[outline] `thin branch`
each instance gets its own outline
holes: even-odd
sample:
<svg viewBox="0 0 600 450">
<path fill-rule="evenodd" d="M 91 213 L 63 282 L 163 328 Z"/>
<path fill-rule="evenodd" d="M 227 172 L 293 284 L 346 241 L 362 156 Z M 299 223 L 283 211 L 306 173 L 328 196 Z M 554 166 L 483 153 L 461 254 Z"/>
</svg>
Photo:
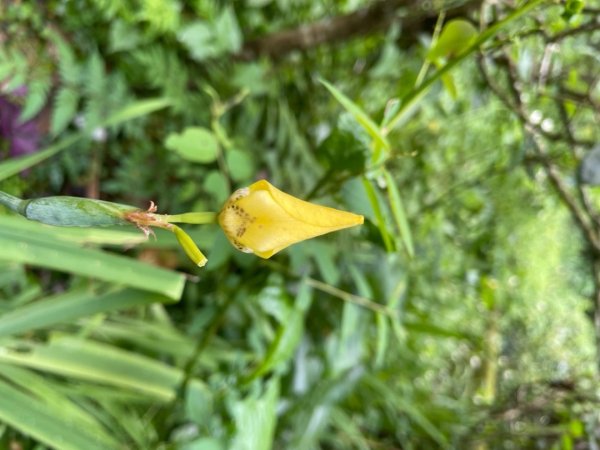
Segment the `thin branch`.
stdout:
<svg viewBox="0 0 600 450">
<path fill-rule="evenodd" d="M 562 178 L 560 172 L 549 156 L 543 136 L 529 119 L 529 114 L 521 100 L 523 96 L 519 86 L 516 69 L 509 57 L 505 55 L 504 60 L 506 64 L 509 79 L 508 88 L 510 92 L 510 97 L 502 90 L 486 70 L 483 57 L 479 58 L 480 69 L 489 87 L 498 97 L 520 120 L 527 134 L 531 138 L 534 150 L 551 184 L 561 200 L 566 205 L 579 228 L 590 245 L 596 253 L 600 253 L 600 241 L 597 233 L 589 216 L 570 192 Z"/>
<path fill-rule="evenodd" d="M 401 40 L 410 43 L 416 42 L 420 31 L 429 31 L 428 19 L 435 19 L 439 13 L 439 8 L 424 8 L 425 2 L 413 0 L 379 0 L 368 6 L 347 14 L 325 19 L 309 24 L 304 24 L 294 28 L 283 30 L 246 42 L 236 58 L 242 60 L 250 60 L 265 56 L 275 59 L 279 59 L 294 51 L 304 51 L 323 45 L 342 41 L 383 31 L 396 21 L 400 24 L 402 31 Z M 462 6 L 447 9 L 449 17 L 453 17 L 466 14 L 467 10 L 481 3 L 481 0 L 465 0 Z M 400 10 L 405 10 L 409 13 L 403 18 L 399 15 Z M 456 4 L 456 1 L 444 3 Z"/>
</svg>

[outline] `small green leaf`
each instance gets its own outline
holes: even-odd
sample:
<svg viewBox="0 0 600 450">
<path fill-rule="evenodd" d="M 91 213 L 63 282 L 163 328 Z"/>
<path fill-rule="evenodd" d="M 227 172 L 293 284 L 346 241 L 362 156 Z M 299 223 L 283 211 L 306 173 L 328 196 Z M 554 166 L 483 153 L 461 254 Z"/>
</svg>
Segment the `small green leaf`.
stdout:
<svg viewBox="0 0 600 450">
<path fill-rule="evenodd" d="M 221 50 L 233 53 L 237 52 L 241 47 L 243 41 L 243 37 L 234 11 L 233 7 L 226 7 L 215 20 L 215 34 Z"/>
<path fill-rule="evenodd" d="M 203 187 L 205 191 L 211 194 L 214 198 L 216 203 L 220 205 L 224 203 L 227 199 L 229 195 L 229 189 L 227 180 L 225 176 L 219 171 L 214 170 L 210 172 L 205 178 L 203 183 Z"/>
<path fill-rule="evenodd" d="M 173 133 L 168 136 L 165 143 L 166 147 L 178 153 L 183 158 L 191 162 L 206 163 L 210 163 L 216 160 L 219 150 L 217 138 L 210 130 L 198 127 L 189 127 L 179 134 Z"/>
<path fill-rule="evenodd" d="M 47 101 L 51 83 L 49 78 L 33 80 L 28 86 L 28 94 L 23 108 L 21 112 L 19 120 L 25 122 L 37 115 L 45 105 Z"/>
<path fill-rule="evenodd" d="M 253 161 L 249 154 L 243 151 L 235 149 L 227 150 L 226 157 L 227 165 L 229 169 L 231 177 L 234 181 L 239 182 L 246 181 L 253 175 L 254 171 Z"/>
<path fill-rule="evenodd" d="M 187 49 L 191 58 L 197 61 L 202 61 L 209 58 L 217 56 L 221 53 L 215 40 L 216 39 L 213 28 L 205 21 L 198 20 L 182 28 L 177 34 L 177 38 Z"/>
<path fill-rule="evenodd" d="M 461 53 L 469 47 L 476 37 L 478 33 L 476 28 L 468 21 L 463 19 L 455 19 L 448 22 L 443 29 L 438 40 L 428 53 L 427 57 L 430 61 L 434 61 L 440 58 L 451 58 Z"/>
</svg>

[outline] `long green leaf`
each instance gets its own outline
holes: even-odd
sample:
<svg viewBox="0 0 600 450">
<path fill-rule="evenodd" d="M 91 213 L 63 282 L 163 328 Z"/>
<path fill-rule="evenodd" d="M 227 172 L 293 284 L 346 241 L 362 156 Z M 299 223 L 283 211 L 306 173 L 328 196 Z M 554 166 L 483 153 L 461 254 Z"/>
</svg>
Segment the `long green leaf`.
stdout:
<svg viewBox="0 0 600 450">
<path fill-rule="evenodd" d="M 7 161 L 0 163 L 0 181 L 10 177 L 37 164 L 54 155 L 74 144 L 82 138 L 83 134 L 78 133 L 61 140 L 45 149 L 29 155 L 11 159 Z"/>
<path fill-rule="evenodd" d="M 363 185 L 376 217 L 378 228 L 387 251 L 392 252 L 394 248 L 390 234 L 387 228 L 386 222 L 380 202 L 374 187 L 366 177 L 362 178 Z"/>
<path fill-rule="evenodd" d="M 393 216 L 399 231 L 404 246 L 410 258 L 414 258 L 414 249 L 412 236 L 405 209 L 398 189 L 393 179 L 388 170 L 384 169 L 383 173 L 386 180 L 388 196 Z"/>
<path fill-rule="evenodd" d="M 0 350 L 0 362 L 15 364 L 77 379 L 96 382 L 142 393 L 150 399 L 167 402 L 174 398 L 184 375 L 180 370 L 144 356 L 108 345 L 66 336 L 58 338 L 46 345 L 37 345 L 24 341 L 10 341 Z M 195 380 L 190 385 L 192 389 L 198 389 L 199 381 Z"/>
<path fill-rule="evenodd" d="M 14 228 L 34 233 L 47 235 L 51 239 L 58 239 L 71 242 L 85 244 L 127 245 L 132 245 L 146 243 L 148 239 L 143 233 L 133 227 L 131 231 L 127 231 L 123 229 L 80 227 L 54 227 L 46 226 L 34 221 L 28 220 L 20 216 L 8 216 L 0 215 L 0 228 Z"/>
<path fill-rule="evenodd" d="M 119 449 L 118 445 L 104 434 L 96 433 L 84 420 L 76 421 L 71 414 L 69 420 L 65 420 L 65 414 L 53 404 L 42 399 L 25 393 L 8 384 L 0 378 L 0 421 L 4 422 L 26 434 L 31 436 L 48 445 L 63 450 L 96 450 Z"/>
<path fill-rule="evenodd" d="M 101 313 L 125 309 L 135 306 L 149 305 L 156 302 L 169 301 L 163 295 L 130 289 L 99 295 L 89 291 L 77 291 L 59 295 L 31 303 L 0 316 L 0 337 L 32 331 L 61 323 L 69 323 L 79 318 Z"/>
<path fill-rule="evenodd" d="M 88 248 L 82 248 L 72 243 L 50 238 L 46 232 L 37 233 L 30 230 L 22 230 L 16 227 L 4 226 L 0 229 L 0 259 L 34 265 L 72 273 L 122 285 L 162 294 L 173 300 L 179 300 L 186 280 L 182 274 L 155 267 L 132 259 Z"/>
<path fill-rule="evenodd" d="M 159 98 L 155 99 L 150 99 L 137 101 L 126 106 L 107 119 L 102 125 L 105 126 L 112 126 L 140 117 L 147 115 L 171 105 L 172 103 L 169 99 L 163 98 Z"/>
<path fill-rule="evenodd" d="M 62 416 L 64 420 L 74 422 L 80 422 L 82 426 L 97 434 L 102 436 L 102 440 L 106 442 L 111 442 L 112 440 L 100 422 L 87 410 L 83 409 L 77 404 L 72 401 L 62 390 L 63 386 L 59 386 L 57 382 L 48 379 L 30 370 L 15 366 L 4 364 L 0 364 L 0 375 L 8 380 L 20 389 L 38 397 L 54 408 L 56 416 Z"/>
<path fill-rule="evenodd" d="M 377 144 L 376 148 L 383 149 L 386 151 L 390 151 L 390 145 L 387 139 L 382 132 L 379 126 L 357 105 L 334 86 L 322 79 L 320 81 L 329 91 L 340 104 L 346 109 L 374 140 Z M 374 160 L 378 159 L 378 155 L 374 155 Z"/>
</svg>

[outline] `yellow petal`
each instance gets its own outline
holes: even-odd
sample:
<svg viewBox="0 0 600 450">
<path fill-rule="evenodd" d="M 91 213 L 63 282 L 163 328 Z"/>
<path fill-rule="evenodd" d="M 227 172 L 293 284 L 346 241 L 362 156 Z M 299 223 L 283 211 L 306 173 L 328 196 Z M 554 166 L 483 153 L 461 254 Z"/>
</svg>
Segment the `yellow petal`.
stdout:
<svg viewBox="0 0 600 450">
<path fill-rule="evenodd" d="M 334 231 L 362 224 L 364 220 L 363 216 L 303 201 L 279 190 L 266 181 L 261 180 L 248 187 L 236 191 L 225 204 L 218 218 L 221 227 L 232 244 L 242 251 L 255 254 L 263 258 L 268 258 L 292 244 Z"/>
</svg>

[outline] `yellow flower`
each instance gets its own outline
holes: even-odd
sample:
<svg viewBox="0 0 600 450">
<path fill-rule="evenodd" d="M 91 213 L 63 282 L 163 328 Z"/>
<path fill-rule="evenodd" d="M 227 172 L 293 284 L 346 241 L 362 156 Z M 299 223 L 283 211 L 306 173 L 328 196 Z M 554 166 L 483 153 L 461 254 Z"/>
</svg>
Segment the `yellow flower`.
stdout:
<svg viewBox="0 0 600 450">
<path fill-rule="evenodd" d="M 312 204 L 294 197 L 279 190 L 266 181 L 261 180 L 246 188 L 240 189 L 233 193 L 225 204 L 218 217 L 219 224 L 232 244 L 241 251 L 254 254 L 266 259 L 283 249 L 295 243 L 334 231 L 362 224 L 364 220 L 363 216 L 323 206 Z"/>
</svg>

